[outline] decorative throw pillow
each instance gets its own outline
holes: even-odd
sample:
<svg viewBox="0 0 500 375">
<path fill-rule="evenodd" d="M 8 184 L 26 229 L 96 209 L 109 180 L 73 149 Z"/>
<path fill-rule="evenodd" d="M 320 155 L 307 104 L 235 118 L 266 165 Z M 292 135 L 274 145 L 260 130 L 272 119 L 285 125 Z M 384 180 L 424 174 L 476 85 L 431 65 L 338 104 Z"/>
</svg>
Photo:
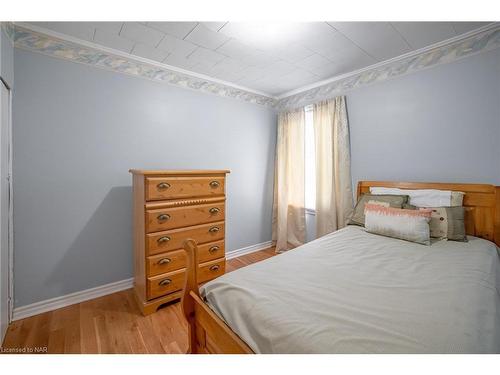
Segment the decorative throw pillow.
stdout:
<svg viewBox="0 0 500 375">
<path fill-rule="evenodd" d="M 384 207 L 390 207 L 390 204 L 387 202 L 380 201 L 374 200 L 370 200 L 366 203 L 371 204 L 373 204 L 380 205 Z"/>
<path fill-rule="evenodd" d="M 431 219 L 431 209 L 410 210 L 388 207 L 368 203 L 365 206 L 365 227 L 368 232 L 385 236 L 401 239 L 426 245 L 430 245 L 430 231 L 429 222 Z"/>
<path fill-rule="evenodd" d="M 364 226 L 365 222 L 365 216 L 364 212 L 365 206 L 369 201 L 375 201 L 379 202 L 388 203 L 390 207 L 400 208 L 408 202 L 408 195 L 385 195 L 363 194 L 359 199 L 355 207 L 348 223 L 354 225 Z"/>
<path fill-rule="evenodd" d="M 466 242 L 467 238 L 465 230 L 465 223 L 464 219 L 465 215 L 465 207 L 428 207 L 427 209 L 432 210 L 431 215 L 431 220 L 429 224 L 431 237 L 456 241 Z"/>
</svg>

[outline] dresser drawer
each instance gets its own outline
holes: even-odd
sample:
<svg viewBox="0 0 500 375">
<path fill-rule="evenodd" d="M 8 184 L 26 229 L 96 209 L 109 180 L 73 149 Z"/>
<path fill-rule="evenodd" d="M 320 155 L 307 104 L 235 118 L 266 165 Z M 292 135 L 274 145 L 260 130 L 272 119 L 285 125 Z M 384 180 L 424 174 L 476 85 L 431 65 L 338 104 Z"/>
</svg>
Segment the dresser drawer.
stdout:
<svg viewBox="0 0 500 375">
<path fill-rule="evenodd" d="M 200 264 L 198 268 L 198 275 L 197 273 L 199 283 L 203 283 L 213 279 L 224 274 L 225 272 L 225 258 L 221 258 L 216 260 Z"/>
<path fill-rule="evenodd" d="M 197 197 L 218 196 L 224 195 L 225 189 L 225 180 L 223 176 L 219 177 L 146 177 L 145 190 L 146 196 L 146 200 L 156 200 L 173 199 Z"/>
<path fill-rule="evenodd" d="M 198 263 L 202 263 L 217 259 L 225 256 L 225 240 L 213 242 L 197 245 L 198 253 L 197 251 L 198 259 Z"/>
<path fill-rule="evenodd" d="M 152 256 L 146 257 L 147 276 L 153 276 L 181 269 L 186 267 L 186 256 L 184 250 L 177 250 L 169 252 L 160 254 Z"/>
<path fill-rule="evenodd" d="M 147 289 L 148 299 L 153 299 L 176 291 L 181 290 L 184 286 L 186 270 L 182 269 L 176 271 L 147 278 Z"/>
<path fill-rule="evenodd" d="M 146 249 L 147 255 L 152 255 L 172 250 L 181 249 L 185 240 L 189 238 L 193 239 L 199 244 L 220 240 L 224 238 L 225 226 L 224 221 L 207 224 L 199 225 L 185 228 L 153 233 L 146 235 Z"/>
<path fill-rule="evenodd" d="M 177 207 L 162 209 L 146 210 L 146 232 L 148 233 L 190 226 L 219 221 L 223 220 L 225 216 L 225 205 L 223 201 L 215 203 L 190 206 Z"/>
</svg>

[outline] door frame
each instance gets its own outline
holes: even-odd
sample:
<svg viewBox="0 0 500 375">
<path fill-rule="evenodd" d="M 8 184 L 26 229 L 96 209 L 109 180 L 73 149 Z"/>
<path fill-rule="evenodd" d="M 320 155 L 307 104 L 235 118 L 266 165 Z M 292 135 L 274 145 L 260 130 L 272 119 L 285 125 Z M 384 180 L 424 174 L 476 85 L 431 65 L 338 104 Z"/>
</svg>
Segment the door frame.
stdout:
<svg viewBox="0 0 500 375">
<path fill-rule="evenodd" d="M 12 160 L 13 156 L 12 149 L 12 108 L 13 98 L 12 87 L 0 76 L 0 85 L 4 85 L 8 93 L 8 116 L 7 125 L 8 169 L 7 177 L 8 181 L 8 227 L 7 233 L 8 247 L 8 306 L 8 323 L 10 324 L 13 318 L 14 302 L 14 248 L 13 243 L 14 241 L 13 219 L 13 194 L 12 171 Z"/>
</svg>

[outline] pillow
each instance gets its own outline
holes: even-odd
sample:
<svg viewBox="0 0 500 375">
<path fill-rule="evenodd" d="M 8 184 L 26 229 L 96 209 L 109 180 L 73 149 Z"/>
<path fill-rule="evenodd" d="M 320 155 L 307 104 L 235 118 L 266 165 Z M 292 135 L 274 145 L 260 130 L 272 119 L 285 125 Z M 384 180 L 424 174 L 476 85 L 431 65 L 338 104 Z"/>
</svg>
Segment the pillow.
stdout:
<svg viewBox="0 0 500 375">
<path fill-rule="evenodd" d="M 401 239 L 426 245 L 430 245 L 430 231 L 429 222 L 431 219 L 431 209 L 410 210 L 390 207 L 385 207 L 373 204 L 365 204 L 365 227 L 368 232 L 385 236 Z"/>
<path fill-rule="evenodd" d="M 383 203 L 388 203 L 391 207 L 400 208 L 407 203 L 408 199 L 408 195 L 385 195 L 363 194 L 359 199 L 355 207 L 348 223 L 348 224 L 355 225 L 364 226 L 365 218 L 364 210 L 366 204 L 370 201 L 375 201 Z"/>
<path fill-rule="evenodd" d="M 402 208 L 405 209 L 415 210 L 419 208 L 415 206 L 408 203 L 405 204 L 403 204 Z"/>
<path fill-rule="evenodd" d="M 463 192 L 452 191 L 451 194 L 451 202 L 450 206 L 453 207 L 460 207 L 463 205 L 463 201 L 465 193 Z"/>
<path fill-rule="evenodd" d="M 465 230 L 465 220 L 464 222 L 465 211 L 465 207 L 428 207 L 427 209 L 432 210 L 431 215 L 431 219 L 429 224 L 430 228 L 430 236 L 434 238 L 444 239 L 456 241 L 467 242 L 467 238 Z"/>
<path fill-rule="evenodd" d="M 369 204 L 373 204 L 380 205 L 386 207 L 390 207 L 390 204 L 387 202 L 380 201 L 374 200 L 369 200 L 369 201 L 365 203 Z"/>
<path fill-rule="evenodd" d="M 373 194 L 382 194 L 409 195 L 409 204 L 420 207 L 439 207 L 462 206 L 464 194 L 463 192 L 450 191 L 431 189 L 418 189 L 414 190 L 394 188 L 378 187 L 370 187 L 370 192 Z"/>
</svg>

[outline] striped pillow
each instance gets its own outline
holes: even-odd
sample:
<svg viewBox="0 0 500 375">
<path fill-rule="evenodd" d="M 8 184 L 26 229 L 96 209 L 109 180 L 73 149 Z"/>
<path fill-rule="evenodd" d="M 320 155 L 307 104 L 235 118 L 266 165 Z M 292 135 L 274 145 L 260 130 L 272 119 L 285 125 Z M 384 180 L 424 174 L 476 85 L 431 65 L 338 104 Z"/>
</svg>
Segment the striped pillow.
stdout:
<svg viewBox="0 0 500 375">
<path fill-rule="evenodd" d="M 376 204 L 369 203 L 365 205 L 365 227 L 368 232 L 385 236 L 401 239 L 426 245 L 430 245 L 430 230 L 429 223 L 431 219 L 432 210 L 428 209 L 414 210 L 386 207 Z"/>
</svg>

